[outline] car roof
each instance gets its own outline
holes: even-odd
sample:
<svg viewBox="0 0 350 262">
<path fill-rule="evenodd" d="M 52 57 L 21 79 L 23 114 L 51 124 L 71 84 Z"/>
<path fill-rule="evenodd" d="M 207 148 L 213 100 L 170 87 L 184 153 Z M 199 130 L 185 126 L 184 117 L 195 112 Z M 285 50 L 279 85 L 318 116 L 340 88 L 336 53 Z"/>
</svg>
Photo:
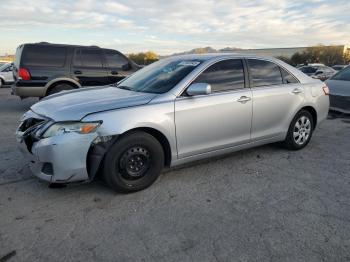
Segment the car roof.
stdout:
<svg viewBox="0 0 350 262">
<path fill-rule="evenodd" d="M 177 55 L 168 57 L 168 59 L 181 60 L 181 59 L 190 60 L 196 60 L 205 61 L 222 59 L 227 58 L 250 58 L 265 59 L 275 61 L 281 61 L 277 59 L 272 57 L 256 55 L 255 54 L 237 53 L 206 53 L 204 54 L 191 54 Z"/>
<path fill-rule="evenodd" d="M 205 54 L 189 54 L 172 56 L 164 59 L 172 61 L 187 60 L 196 60 L 204 62 L 203 64 L 207 64 L 213 62 L 223 59 L 235 58 L 240 59 L 260 59 L 269 61 L 273 62 L 282 67 L 290 72 L 296 77 L 303 83 L 317 81 L 309 77 L 303 73 L 298 69 L 278 59 L 273 57 L 263 56 L 253 54 L 239 53 L 207 53 Z"/>
<path fill-rule="evenodd" d="M 98 46 L 94 45 L 90 46 L 78 45 L 64 44 L 60 44 L 44 42 L 41 42 L 37 43 L 25 43 L 19 46 L 20 47 L 22 47 L 26 45 L 39 46 L 53 46 L 70 47 L 86 47 L 101 48 Z"/>
</svg>

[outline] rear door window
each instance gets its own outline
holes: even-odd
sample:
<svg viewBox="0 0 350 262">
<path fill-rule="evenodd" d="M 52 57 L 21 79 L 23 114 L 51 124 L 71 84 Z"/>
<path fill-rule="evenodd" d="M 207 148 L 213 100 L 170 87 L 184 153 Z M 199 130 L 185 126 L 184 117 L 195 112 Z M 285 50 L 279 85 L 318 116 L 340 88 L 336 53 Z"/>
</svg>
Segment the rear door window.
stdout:
<svg viewBox="0 0 350 262">
<path fill-rule="evenodd" d="M 121 68 L 129 63 L 129 61 L 116 51 L 115 50 L 111 50 L 105 49 L 104 51 L 108 67 L 113 68 Z"/>
<path fill-rule="evenodd" d="M 87 67 L 98 68 L 102 68 L 103 66 L 102 61 L 101 50 L 99 49 L 78 49 L 75 54 L 75 56 L 73 62 L 75 66 Z"/>
<path fill-rule="evenodd" d="M 63 67 L 65 63 L 67 50 L 66 47 L 43 45 L 28 45 L 30 46 L 25 46 L 22 52 L 22 58 L 21 58 L 23 66 L 36 66 L 57 67 Z"/>
<path fill-rule="evenodd" d="M 248 59 L 248 63 L 250 72 L 251 84 L 252 87 L 268 86 L 275 85 L 279 85 L 283 83 L 281 72 L 278 66 L 275 64 L 271 62 L 263 60 L 253 59 Z"/>
</svg>

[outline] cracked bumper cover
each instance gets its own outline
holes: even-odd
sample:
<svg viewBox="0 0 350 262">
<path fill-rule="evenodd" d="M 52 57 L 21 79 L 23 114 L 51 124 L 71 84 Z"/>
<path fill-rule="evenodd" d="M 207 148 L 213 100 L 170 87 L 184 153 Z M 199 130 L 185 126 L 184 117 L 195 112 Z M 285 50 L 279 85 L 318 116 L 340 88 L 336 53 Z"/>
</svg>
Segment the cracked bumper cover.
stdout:
<svg viewBox="0 0 350 262">
<path fill-rule="evenodd" d="M 24 154 L 29 155 L 30 162 L 29 166 L 34 175 L 43 180 L 53 183 L 84 182 L 85 181 L 90 180 L 87 169 L 87 156 L 92 143 L 98 135 L 97 133 L 85 134 L 70 133 L 42 139 L 33 143 L 31 150 L 33 154 L 30 154 L 26 148 L 25 144 L 21 141 L 21 150 Z"/>
</svg>

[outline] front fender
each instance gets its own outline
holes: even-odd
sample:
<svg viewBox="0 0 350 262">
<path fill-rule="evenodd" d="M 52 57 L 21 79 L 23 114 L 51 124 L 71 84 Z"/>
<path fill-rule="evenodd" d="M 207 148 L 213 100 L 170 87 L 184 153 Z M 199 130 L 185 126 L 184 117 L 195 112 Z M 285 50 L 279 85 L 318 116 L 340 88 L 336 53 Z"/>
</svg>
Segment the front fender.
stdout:
<svg viewBox="0 0 350 262">
<path fill-rule="evenodd" d="M 82 121 L 104 121 L 98 130 L 98 136 L 115 136 L 120 135 L 130 130 L 138 128 L 151 128 L 156 130 L 163 134 L 167 139 L 169 143 L 171 151 L 172 159 L 177 157 L 175 128 L 174 115 L 174 105 L 173 101 L 165 102 L 132 107 L 91 114 L 83 118 Z"/>
</svg>

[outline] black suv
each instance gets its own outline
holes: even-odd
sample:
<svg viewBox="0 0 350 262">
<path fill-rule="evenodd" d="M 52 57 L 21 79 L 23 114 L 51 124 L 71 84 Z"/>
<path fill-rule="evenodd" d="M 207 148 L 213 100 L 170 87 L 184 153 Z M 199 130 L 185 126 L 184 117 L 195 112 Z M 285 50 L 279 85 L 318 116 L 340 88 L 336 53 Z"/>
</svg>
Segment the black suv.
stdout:
<svg viewBox="0 0 350 262">
<path fill-rule="evenodd" d="M 13 73 L 15 82 L 12 88 L 12 94 L 16 95 L 22 98 L 29 97 L 42 97 L 62 91 L 83 87 L 106 85 L 115 83 L 139 69 L 140 67 L 129 59 L 124 55 L 116 50 L 100 48 L 96 46 L 83 46 L 67 45 L 44 43 L 37 43 L 35 44 L 26 44 L 20 45 L 17 49 L 15 57 Z"/>
</svg>

